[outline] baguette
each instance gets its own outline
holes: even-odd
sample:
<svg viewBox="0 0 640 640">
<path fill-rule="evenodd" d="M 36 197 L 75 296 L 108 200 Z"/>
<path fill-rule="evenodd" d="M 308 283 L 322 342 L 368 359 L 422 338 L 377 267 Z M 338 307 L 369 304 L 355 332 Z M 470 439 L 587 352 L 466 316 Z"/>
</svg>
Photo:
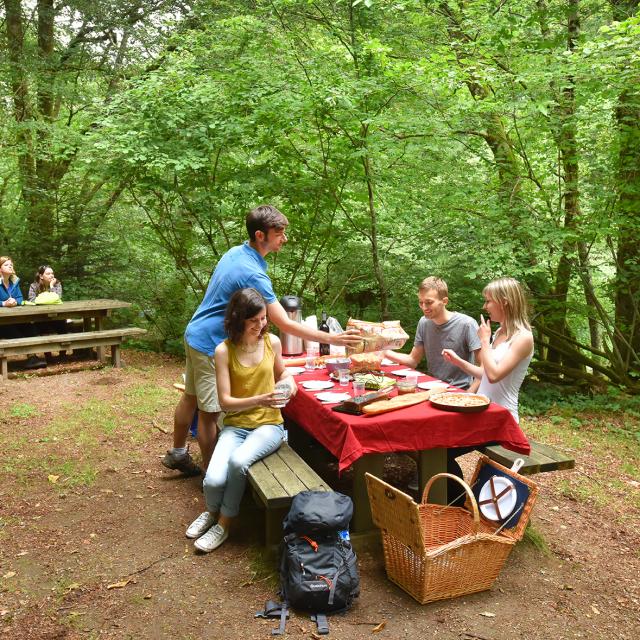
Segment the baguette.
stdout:
<svg viewBox="0 0 640 640">
<path fill-rule="evenodd" d="M 306 357 L 302 357 L 288 358 L 284 357 L 283 360 L 285 367 L 290 366 L 305 366 L 306 362 Z"/>
<path fill-rule="evenodd" d="M 427 400 L 431 394 L 431 390 L 409 394 L 401 395 L 393 398 L 372 403 L 362 408 L 363 413 L 367 415 L 376 415 L 414 405 Z"/>
<path fill-rule="evenodd" d="M 285 367 L 290 366 L 306 366 L 307 357 L 296 357 L 290 358 L 284 357 L 283 360 Z M 315 358 L 315 365 L 320 366 L 324 365 L 327 359 L 339 357 L 340 356 L 333 356 L 330 355 L 326 356 L 319 356 Z"/>
</svg>

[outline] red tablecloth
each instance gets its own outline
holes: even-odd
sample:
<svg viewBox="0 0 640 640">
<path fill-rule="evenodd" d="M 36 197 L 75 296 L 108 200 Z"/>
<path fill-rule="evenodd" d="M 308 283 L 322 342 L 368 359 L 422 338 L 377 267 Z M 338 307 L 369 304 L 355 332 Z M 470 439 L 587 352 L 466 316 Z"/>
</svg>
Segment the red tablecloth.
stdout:
<svg viewBox="0 0 640 640">
<path fill-rule="evenodd" d="M 383 453 L 429 449 L 474 446 L 495 442 L 518 453 L 529 454 L 530 447 L 526 437 L 511 415 L 505 408 L 492 402 L 487 410 L 476 413 L 464 413 L 445 411 L 433 407 L 429 401 L 413 406 L 374 416 L 356 416 L 332 411 L 333 405 L 324 405 L 315 397 L 316 391 L 307 391 L 300 384 L 306 380 L 329 380 L 326 371 L 319 369 L 313 372 L 301 374 L 295 377 L 299 389 L 298 393 L 283 410 L 284 415 L 302 427 L 339 460 L 339 470 L 343 471 L 359 458 L 367 453 Z M 351 386 L 342 389 L 337 382 L 332 391 L 351 391 Z M 420 381 L 432 379 L 421 375 Z M 388 367 L 388 372 L 399 367 Z"/>
</svg>

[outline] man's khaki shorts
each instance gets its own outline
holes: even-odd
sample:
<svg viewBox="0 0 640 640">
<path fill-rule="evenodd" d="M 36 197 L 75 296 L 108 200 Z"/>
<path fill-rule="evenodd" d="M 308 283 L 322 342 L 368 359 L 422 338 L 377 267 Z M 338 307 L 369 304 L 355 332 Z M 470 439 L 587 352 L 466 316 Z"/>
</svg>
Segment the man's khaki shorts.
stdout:
<svg viewBox="0 0 640 640">
<path fill-rule="evenodd" d="M 215 367 L 214 358 L 190 347 L 186 341 L 184 342 L 186 358 L 185 385 L 185 393 L 196 396 L 199 410 L 210 413 L 217 413 L 221 411 L 218 399 Z"/>
</svg>

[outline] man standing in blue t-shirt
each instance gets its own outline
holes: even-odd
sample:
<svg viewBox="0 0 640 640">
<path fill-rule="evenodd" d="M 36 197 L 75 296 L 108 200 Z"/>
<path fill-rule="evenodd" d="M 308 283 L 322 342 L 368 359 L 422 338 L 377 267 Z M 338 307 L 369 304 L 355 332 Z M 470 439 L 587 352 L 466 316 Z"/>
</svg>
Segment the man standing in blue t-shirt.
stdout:
<svg viewBox="0 0 640 640">
<path fill-rule="evenodd" d="M 187 475 L 196 475 L 202 472 L 193 461 L 186 447 L 187 434 L 197 407 L 198 423 L 197 435 L 205 470 L 208 465 L 216 440 L 216 425 L 220 410 L 217 393 L 214 358 L 215 347 L 225 339 L 224 318 L 228 302 L 236 290 L 249 287 L 256 289 L 266 300 L 269 320 L 283 332 L 310 340 L 345 346 L 359 344 L 359 332 L 351 330 L 338 334 L 326 334 L 291 320 L 277 299 L 267 272 L 266 256 L 272 252 L 279 252 L 287 241 L 286 230 L 289 223 L 286 217 L 272 205 L 261 205 L 250 211 L 245 220 L 249 240 L 225 253 L 214 270 L 203 300 L 187 326 L 184 337 L 186 358 L 185 391 L 176 408 L 174 416 L 173 446 L 162 460 L 163 466 L 180 471 Z"/>
</svg>

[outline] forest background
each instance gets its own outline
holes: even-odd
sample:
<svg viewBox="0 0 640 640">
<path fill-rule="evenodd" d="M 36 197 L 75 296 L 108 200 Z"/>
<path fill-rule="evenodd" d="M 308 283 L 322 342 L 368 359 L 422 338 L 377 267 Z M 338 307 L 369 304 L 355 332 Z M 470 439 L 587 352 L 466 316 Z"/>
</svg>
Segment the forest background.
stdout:
<svg viewBox="0 0 640 640">
<path fill-rule="evenodd" d="M 214 265 L 227 249 L 245 239 L 243 217 L 249 208 L 265 201 L 276 205 L 290 218 L 289 245 L 268 261 L 276 292 L 303 297 L 305 314 L 326 310 L 338 318 L 399 319 L 411 334 L 417 320 L 416 289 L 423 276 L 437 274 L 449 281 L 451 308 L 479 317 L 483 283 L 504 274 L 526 283 L 532 298 L 536 336 L 535 377 L 545 381 L 640 391 L 640 23 L 637 0 L 486 0 L 464 1 L 363 0 L 181 1 L 166 0 L 0 0 L 0 255 L 11 255 L 25 288 L 39 264 L 51 264 L 65 286 L 65 298 L 112 297 L 135 302 L 130 320 L 150 327 L 150 345 L 159 350 L 180 352 L 183 329 L 200 300 Z"/>
</svg>

